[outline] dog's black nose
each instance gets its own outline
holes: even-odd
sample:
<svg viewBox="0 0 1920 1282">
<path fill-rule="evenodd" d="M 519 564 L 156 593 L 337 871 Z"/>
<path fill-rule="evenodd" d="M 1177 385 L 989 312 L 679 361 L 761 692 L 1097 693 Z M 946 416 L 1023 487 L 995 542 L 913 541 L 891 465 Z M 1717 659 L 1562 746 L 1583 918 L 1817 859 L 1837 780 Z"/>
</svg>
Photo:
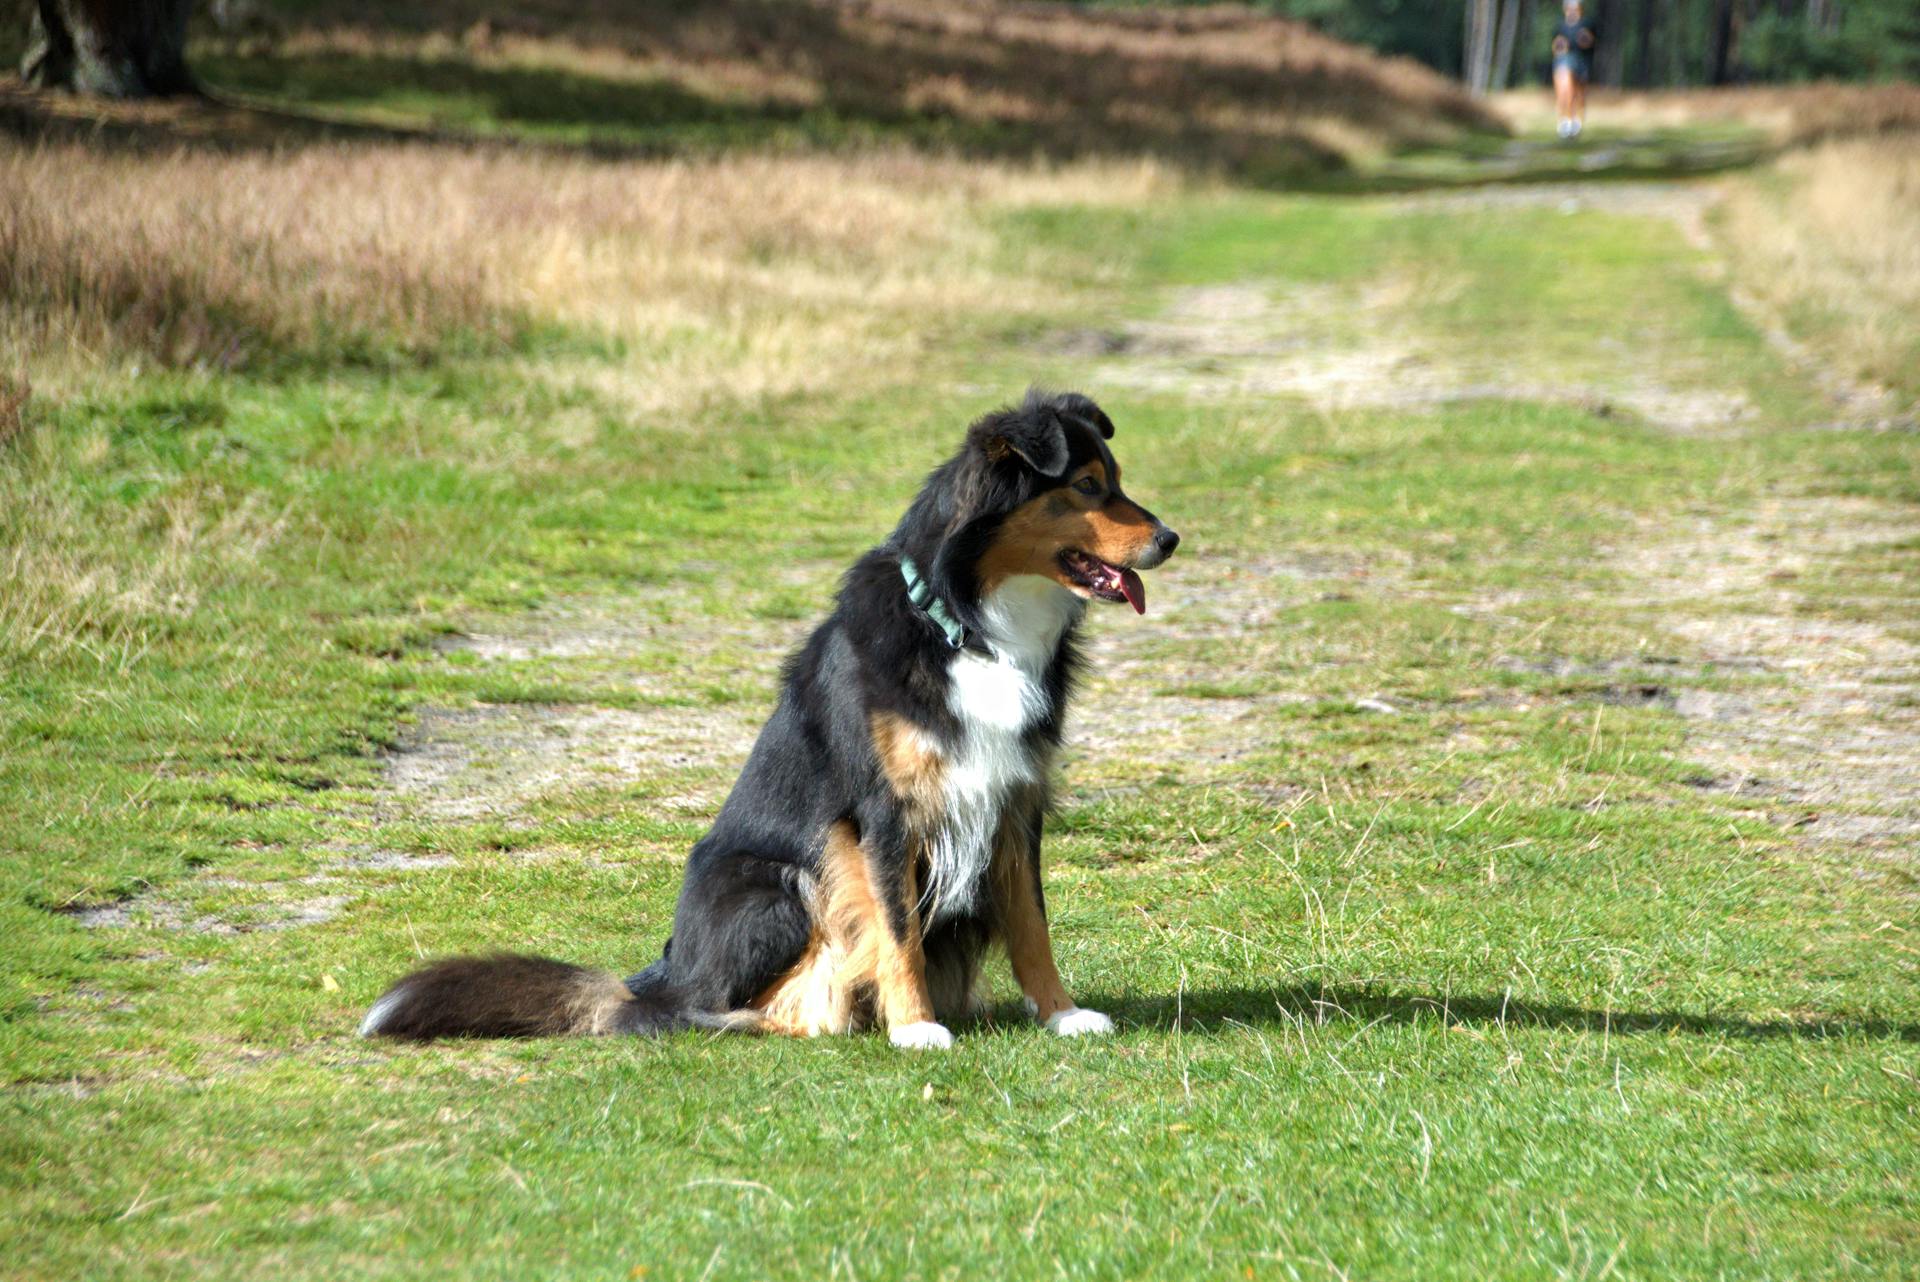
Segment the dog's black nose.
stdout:
<svg viewBox="0 0 1920 1282">
<path fill-rule="evenodd" d="M 1179 534 L 1170 528 L 1162 525 L 1154 533 L 1154 542 L 1163 559 L 1172 554 L 1179 544 L 1180 540 Z"/>
</svg>

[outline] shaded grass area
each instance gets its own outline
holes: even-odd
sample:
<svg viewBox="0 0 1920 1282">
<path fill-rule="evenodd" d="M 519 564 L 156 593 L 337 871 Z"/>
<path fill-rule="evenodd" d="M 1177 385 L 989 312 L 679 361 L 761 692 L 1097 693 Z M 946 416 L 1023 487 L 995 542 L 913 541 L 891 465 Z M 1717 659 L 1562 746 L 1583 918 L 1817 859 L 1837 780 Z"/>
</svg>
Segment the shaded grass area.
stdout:
<svg viewBox="0 0 1920 1282">
<path fill-rule="evenodd" d="M 199 73 L 223 95 L 281 110 L 348 121 L 552 143 L 597 146 L 642 154 L 710 154 L 738 147 L 790 149 L 845 148 L 889 142 L 997 154 L 1033 152 L 1044 140 L 1015 126 L 906 111 L 876 112 L 697 91 L 665 76 L 595 74 L 564 67 L 481 63 L 449 55 L 419 56 L 351 51 L 277 54 L 209 50 L 196 62 Z"/>
<path fill-rule="evenodd" d="M 1577 145 L 1559 141 L 1545 131 L 1513 138 L 1480 135 L 1450 146 L 1410 147 L 1361 165 L 1348 174 L 1328 179 L 1327 188 L 1360 191 L 1424 190 L 1439 187 L 1556 181 L 1683 179 L 1746 168 L 1774 154 L 1775 146 L 1759 127 L 1737 121 L 1650 130 L 1622 128 L 1600 122 L 1583 134 Z"/>
<path fill-rule="evenodd" d="M 60 547 L 63 592 L 6 615 L 0 805 L 6 990 L 0 1014 L 0 1216 L 24 1272 L 112 1277 L 354 1271 L 374 1275 L 776 1277 L 1022 1274 L 1444 1277 L 1897 1275 L 1915 1268 L 1913 870 L 1807 850 L 1766 809 L 1703 792 L 1679 720 L 1638 686 L 1740 680 L 1691 662 L 1650 611 L 1617 602 L 1626 569 L 1603 554 L 1643 522 L 1726 512 L 1776 488 L 1840 487 L 1917 500 L 1900 439 L 1794 432 L 1814 394 L 1782 370 L 1669 224 L 1595 215 L 1572 257 L 1555 210 L 1409 211 L 1366 201 L 1188 191 L 1097 205 L 1055 195 L 983 216 L 984 272 L 1042 262 L 1075 293 L 1019 315 L 965 292 L 929 344 L 861 382 L 636 407 L 632 384 L 580 377 L 645 352 L 578 341 L 582 321 L 494 359 L 450 343 L 414 363 L 72 377 L 34 400 L 0 467 L 0 554 L 17 587 Z M 1207 400 L 1089 386 L 1114 414 L 1129 486 L 1188 536 L 1152 587 L 1238 620 L 1210 631 L 1176 609 L 1095 619 L 1158 699 L 1250 700 L 1255 733 L 1236 755 L 1170 753 L 1152 738 L 1071 760 L 1050 847 L 1049 900 L 1071 985 L 1123 1023 L 1111 1044 L 1060 1044 L 1027 1026 L 1007 999 L 946 1058 L 902 1058 L 877 1038 L 384 1047 L 350 1037 L 363 1005 L 415 955 L 510 943 L 624 971 L 648 959 L 664 934 L 682 853 L 707 816 L 675 795 L 726 783 L 733 761 L 564 781 L 502 815 L 439 814 L 391 786 L 389 753 L 430 705 L 765 706 L 779 628 L 818 614 L 838 567 L 879 536 L 967 419 L 1037 376 L 1077 385 L 1095 366 L 1028 347 L 1035 331 L 1151 311 L 1164 289 L 1234 280 L 1352 286 L 1417 272 L 1408 321 L 1516 365 L 1587 373 L 1638 352 L 1678 353 L 1670 375 L 1738 389 L 1759 408 L 1745 434 L 1705 440 L 1570 406 L 1486 399 L 1429 410 L 1321 411 L 1291 400 Z M 442 646 L 454 631 L 564 600 L 642 616 L 622 652 L 482 662 Z M 763 251 L 772 281 L 813 278 L 812 243 Z M 279 929 L 291 907 L 331 896 L 334 917 Z M 76 911 L 120 908 L 128 924 L 87 928 Z M 1089 701 L 1138 693 L 1096 672 Z"/>
<path fill-rule="evenodd" d="M 213 82 L 292 102 L 489 130 L 514 126 L 644 145 L 696 146 L 723 141 L 844 141 L 882 132 L 991 155 L 1152 155 L 1261 180 L 1340 167 L 1363 149 L 1443 140 L 1501 124 L 1448 81 L 1407 60 L 1384 59 L 1291 22 L 1246 10 L 1092 12 L 1072 6 L 979 4 L 957 7 L 738 0 L 692 7 L 668 2 L 613 6 L 578 0 L 512 13 L 452 0 L 349 21 L 306 5 L 271 5 L 260 16 L 273 35 L 216 41 L 203 60 Z"/>
</svg>

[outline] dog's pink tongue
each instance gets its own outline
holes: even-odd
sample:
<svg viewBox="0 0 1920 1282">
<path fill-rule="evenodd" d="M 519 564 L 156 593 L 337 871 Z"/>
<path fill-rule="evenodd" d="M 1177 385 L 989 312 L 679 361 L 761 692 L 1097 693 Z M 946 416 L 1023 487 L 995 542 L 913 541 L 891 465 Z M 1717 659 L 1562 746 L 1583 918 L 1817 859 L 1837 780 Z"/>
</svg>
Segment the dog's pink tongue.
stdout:
<svg viewBox="0 0 1920 1282">
<path fill-rule="evenodd" d="M 1120 570 L 1120 587 L 1128 602 L 1138 614 L 1144 615 L 1146 609 L 1144 584 L 1138 574 L 1130 568 Z"/>
</svg>

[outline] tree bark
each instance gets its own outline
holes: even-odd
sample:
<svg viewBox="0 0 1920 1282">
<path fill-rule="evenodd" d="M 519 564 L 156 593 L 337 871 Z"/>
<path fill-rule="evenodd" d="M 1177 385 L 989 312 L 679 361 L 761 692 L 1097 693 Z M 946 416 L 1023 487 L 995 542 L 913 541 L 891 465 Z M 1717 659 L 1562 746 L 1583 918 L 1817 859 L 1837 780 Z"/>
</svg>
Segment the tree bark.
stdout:
<svg viewBox="0 0 1920 1282">
<path fill-rule="evenodd" d="M 1515 40 L 1517 81 L 1523 83 L 1538 83 L 1535 79 L 1539 63 L 1532 46 L 1532 33 L 1534 6 L 1532 0 L 1514 0 L 1517 13 L 1517 28 Z"/>
<path fill-rule="evenodd" d="M 1495 90 L 1503 91 L 1510 86 L 1519 15 L 1528 0 L 1501 0 L 1498 30 L 1492 73 L 1492 85 Z"/>
<path fill-rule="evenodd" d="M 1689 83 L 1686 47 L 1688 23 L 1684 8 L 1684 0 L 1660 0 L 1663 13 L 1662 24 L 1666 32 L 1665 46 L 1667 53 L 1663 84 L 1667 87 L 1681 87 Z"/>
<path fill-rule="evenodd" d="M 1656 37 L 1656 25 L 1658 13 L 1658 0 L 1637 0 L 1637 37 L 1630 81 L 1635 87 L 1643 89 L 1651 87 L 1653 79 L 1653 50 Z"/>
<path fill-rule="evenodd" d="M 1708 35 L 1707 83 L 1720 87 L 1729 81 L 1734 29 L 1734 0 L 1715 0 Z"/>
<path fill-rule="evenodd" d="M 28 85 L 119 98 L 139 98 L 190 93 L 197 89 L 185 63 L 184 52 L 192 0 L 37 0 L 20 74 Z"/>
<path fill-rule="evenodd" d="M 1599 0 L 1597 17 L 1598 43 L 1593 53 L 1593 77 L 1598 82 L 1614 88 L 1621 86 L 1626 42 L 1626 26 L 1623 0 Z"/>
<path fill-rule="evenodd" d="M 1465 76 L 1470 92 L 1475 96 L 1484 95 L 1489 85 L 1494 39 L 1494 11 L 1496 0 L 1468 0 L 1466 16 L 1467 26 L 1465 45 Z"/>
</svg>

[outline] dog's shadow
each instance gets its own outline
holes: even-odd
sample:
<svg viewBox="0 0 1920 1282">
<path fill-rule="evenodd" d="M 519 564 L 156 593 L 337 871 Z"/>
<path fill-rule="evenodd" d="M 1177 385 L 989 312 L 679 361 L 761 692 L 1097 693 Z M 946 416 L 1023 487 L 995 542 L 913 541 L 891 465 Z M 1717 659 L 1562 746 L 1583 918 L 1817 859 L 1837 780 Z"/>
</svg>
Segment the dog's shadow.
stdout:
<svg viewBox="0 0 1920 1282">
<path fill-rule="evenodd" d="M 1078 996 L 1084 1007 L 1104 1011 L 1124 1027 L 1221 1031 L 1236 1026 L 1292 1028 L 1336 1023 L 1356 1027 L 1442 1021 L 1450 1025 L 1567 1030 L 1622 1035 L 1673 1032 L 1751 1040 L 1794 1039 L 1820 1040 L 1854 1036 L 1920 1043 L 1920 1024 L 1857 1016 L 1810 1016 L 1804 1019 L 1753 1019 L 1740 1016 L 1661 1010 L 1609 1009 L 1519 999 L 1503 993 L 1437 995 L 1370 986 L 1242 986 L 1205 988 L 1162 995 L 1132 995 L 1087 991 Z"/>
</svg>

